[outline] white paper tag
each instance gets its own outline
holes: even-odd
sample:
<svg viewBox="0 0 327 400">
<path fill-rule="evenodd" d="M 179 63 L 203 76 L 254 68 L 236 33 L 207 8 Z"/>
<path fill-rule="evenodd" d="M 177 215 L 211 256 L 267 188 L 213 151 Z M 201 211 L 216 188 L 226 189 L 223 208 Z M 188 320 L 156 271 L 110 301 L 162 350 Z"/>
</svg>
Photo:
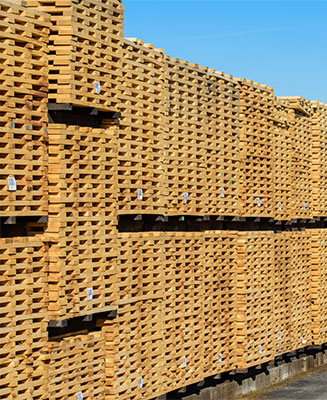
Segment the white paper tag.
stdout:
<svg viewBox="0 0 327 400">
<path fill-rule="evenodd" d="M 224 188 L 221 188 L 221 197 L 224 198 L 225 196 L 225 192 Z"/>
<path fill-rule="evenodd" d="M 8 180 L 8 190 L 11 191 L 16 191 L 17 189 L 16 181 L 14 177 L 9 177 Z"/>
<path fill-rule="evenodd" d="M 306 343 L 306 340 L 302 337 L 301 341 L 303 345 L 304 344 Z"/>
<path fill-rule="evenodd" d="M 282 211 L 282 203 L 279 203 L 279 211 Z"/>
<path fill-rule="evenodd" d="M 260 198 L 257 198 L 257 204 L 260 208 L 261 206 L 261 202 Z"/>
<path fill-rule="evenodd" d="M 222 353 L 219 353 L 219 362 L 222 362 L 223 361 L 223 357 Z"/>
<path fill-rule="evenodd" d="M 143 190 L 141 189 L 137 189 L 137 199 L 139 200 L 143 200 Z"/>
<path fill-rule="evenodd" d="M 188 200 L 189 194 L 190 193 L 184 193 L 184 203 L 186 204 Z"/>
<path fill-rule="evenodd" d="M 101 90 L 100 82 L 96 81 L 94 83 L 95 93 L 98 94 L 102 91 Z"/>
<path fill-rule="evenodd" d="M 186 357 L 183 357 L 182 359 L 182 363 L 183 367 L 186 367 L 187 365 L 187 361 Z"/>
<path fill-rule="evenodd" d="M 93 288 L 88 288 L 86 289 L 87 293 L 87 298 L 88 300 L 92 300 L 93 298 Z"/>
<path fill-rule="evenodd" d="M 77 400 L 83 400 L 83 396 L 82 392 L 77 392 L 79 393 L 76 393 Z"/>
<path fill-rule="evenodd" d="M 259 354 L 262 354 L 263 352 L 262 347 L 263 346 L 259 345 Z"/>
<path fill-rule="evenodd" d="M 280 332 L 279 331 L 278 336 L 279 340 L 283 339 L 282 338 L 282 333 Z"/>
<path fill-rule="evenodd" d="M 138 377 L 138 388 L 142 388 L 143 386 L 143 380 L 141 376 L 139 379 Z"/>
<path fill-rule="evenodd" d="M 306 210 L 306 204 L 307 203 L 303 202 L 303 210 Z"/>
</svg>

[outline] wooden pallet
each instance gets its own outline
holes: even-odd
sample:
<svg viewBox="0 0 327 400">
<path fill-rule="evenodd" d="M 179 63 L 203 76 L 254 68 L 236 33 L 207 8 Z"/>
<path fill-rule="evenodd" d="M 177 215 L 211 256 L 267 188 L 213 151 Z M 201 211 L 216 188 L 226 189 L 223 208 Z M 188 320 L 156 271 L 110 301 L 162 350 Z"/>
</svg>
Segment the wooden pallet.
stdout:
<svg viewBox="0 0 327 400">
<path fill-rule="evenodd" d="M 240 166 L 241 170 L 240 179 L 240 215 L 250 217 L 273 217 L 275 208 L 273 199 L 274 193 L 273 177 L 274 165 L 274 144 L 273 125 L 274 97 L 272 88 L 250 81 L 243 79 L 236 79 L 239 84 L 240 96 Z"/>
<path fill-rule="evenodd" d="M 237 298 L 236 319 L 237 331 L 236 352 L 238 368 L 243 369 L 269 361 L 273 359 L 275 354 L 274 298 L 274 239 L 273 232 L 268 231 L 266 232 L 240 232 L 238 240 L 238 269 Z"/>
<path fill-rule="evenodd" d="M 292 167 L 291 171 L 292 181 L 292 218 L 312 218 L 313 214 L 313 190 L 312 139 L 311 118 L 312 110 L 310 101 L 304 99 L 300 97 L 279 97 L 285 104 L 289 106 L 290 128 L 292 139 Z"/>
<path fill-rule="evenodd" d="M 2 172 L 0 178 L 0 216 L 37 216 L 46 215 L 48 206 L 47 197 L 47 103 L 48 82 L 47 49 L 50 23 L 48 15 L 18 5 L 1 1 L 0 6 L 0 88 L 1 92 L 0 101 L 0 159 Z"/>
<path fill-rule="evenodd" d="M 57 342 L 49 342 L 49 369 L 48 398 L 59 400 L 73 399 L 104 400 L 105 396 L 105 339 L 104 332 L 92 332 L 64 338 Z"/>
<path fill-rule="evenodd" d="M 164 150 L 165 114 L 166 99 L 165 90 L 166 71 L 163 50 L 154 48 L 154 46 L 135 39 L 124 39 L 123 46 L 122 75 L 123 74 L 121 91 L 120 104 L 121 117 L 119 122 L 118 139 L 118 213 L 123 214 L 163 214 L 164 208 L 163 173 Z"/>
<path fill-rule="evenodd" d="M 116 302 L 116 257 L 117 253 L 116 212 L 116 136 L 114 129 L 98 129 L 61 125 L 49 125 L 49 221 L 46 233 L 50 244 L 49 253 L 49 313 L 55 318 L 65 318 L 104 311 Z"/>
<path fill-rule="evenodd" d="M 78 1 L 74 0 L 56 1 L 52 2 L 47 0 L 28 0 L 27 5 L 50 14 L 52 23 L 50 36 L 49 55 L 49 102 L 68 103 L 82 107 L 95 107 L 101 110 L 117 111 L 119 104 L 118 96 L 121 82 L 121 48 L 123 33 L 123 7 L 120 0 L 103 0 L 99 1 L 89 0 Z"/>
<path fill-rule="evenodd" d="M 213 70 L 209 70 L 207 76 L 208 100 L 206 106 L 207 117 L 206 138 L 206 162 L 207 200 L 208 214 L 213 215 L 239 215 L 239 190 L 240 168 L 239 137 L 239 89 L 237 83 L 229 76 Z"/>
</svg>

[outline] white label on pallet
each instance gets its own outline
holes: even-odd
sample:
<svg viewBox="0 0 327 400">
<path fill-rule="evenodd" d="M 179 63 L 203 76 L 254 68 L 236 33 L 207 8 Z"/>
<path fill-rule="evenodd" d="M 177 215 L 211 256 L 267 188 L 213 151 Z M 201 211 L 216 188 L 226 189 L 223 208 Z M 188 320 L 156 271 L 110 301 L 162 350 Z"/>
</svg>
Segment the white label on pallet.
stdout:
<svg viewBox="0 0 327 400">
<path fill-rule="evenodd" d="M 303 210 L 306 210 L 306 204 L 307 203 L 303 202 Z"/>
<path fill-rule="evenodd" d="M 184 192 L 184 203 L 186 204 L 188 200 L 189 195 L 190 194 L 186 192 L 185 194 Z"/>
<path fill-rule="evenodd" d="M 263 352 L 262 347 L 263 346 L 259 345 L 259 354 L 262 354 Z"/>
<path fill-rule="evenodd" d="M 225 196 L 225 192 L 224 188 L 221 188 L 221 197 L 224 198 Z"/>
<path fill-rule="evenodd" d="M 139 200 L 143 200 L 143 190 L 141 189 L 137 189 L 137 199 Z"/>
<path fill-rule="evenodd" d="M 77 400 L 83 400 L 83 396 L 82 392 L 77 392 L 79 393 L 76 393 Z"/>
<path fill-rule="evenodd" d="M 87 298 L 88 300 L 92 300 L 93 298 L 93 288 L 87 288 L 86 290 L 87 294 Z"/>
<path fill-rule="evenodd" d="M 187 361 L 186 357 L 183 357 L 182 359 L 182 363 L 183 367 L 186 367 L 187 365 Z"/>
<path fill-rule="evenodd" d="M 102 91 L 101 90 L 100 82 L 95 81 L 94 83 L 95 93 L 98 94 Z"/>
<path fill-rule="evenodd" d="M 143 380 L 141 376 L 139 379 L 138 377 L 138 388 L 142 388 L 143 386 Z"/>
<path fill-rule="evenodd" d="M 279 332 L 278 335 L 279 340 L 283 339 L 282 338 L 282 332 Z"/>
<path fill-rule="evenodd" d="M 279 211 L 282 211 L 282 203 L 279 203 Z"/>
<path fill-rule="evenodd" d="M 16 191 L 17 189 L 16 181 L 14 177 L 9 177 L 8 180 L 8 190 L 11 191 Z"/>
<path fill-rule="evenodd" d="M 219 362 L 222 362 L 223 361 L 223 357 L 222 353 L 219 353 Z"/>
<path fill-rule="evenodd" d="M 302 340 L 302 344 L 305 344 L 306 342 L 306 341 L 302 336 L 301 342 Z"/>
<path fill-rule="evenodd" d="M 257 198 L 257 204 L 260 208 L 261 205 L 261 201 L 260 198 Z"/>
</svg>

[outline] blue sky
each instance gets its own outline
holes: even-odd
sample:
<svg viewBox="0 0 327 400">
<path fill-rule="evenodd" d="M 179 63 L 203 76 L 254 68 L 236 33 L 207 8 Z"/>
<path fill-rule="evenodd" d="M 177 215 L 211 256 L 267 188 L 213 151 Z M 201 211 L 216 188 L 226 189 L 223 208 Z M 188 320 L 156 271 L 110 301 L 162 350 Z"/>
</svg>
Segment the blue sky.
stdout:
<svg viewBox="0 0 327 400">
<path fill-rule="evenodd" d="M 124 33 L 126 37 L 136 37 L 163 49 L 169 55 L 214 68 L 237 77 L 244 77 L 274 87 L 276 95 L 302 96 L 309 99 L 327 102 L 327 1 L 310 1 L 292 0 L 278 1 L 262 0 L 258 1 L 184 0 L 122 0 L 125 7 L 125 24 Z"/>
</svg>

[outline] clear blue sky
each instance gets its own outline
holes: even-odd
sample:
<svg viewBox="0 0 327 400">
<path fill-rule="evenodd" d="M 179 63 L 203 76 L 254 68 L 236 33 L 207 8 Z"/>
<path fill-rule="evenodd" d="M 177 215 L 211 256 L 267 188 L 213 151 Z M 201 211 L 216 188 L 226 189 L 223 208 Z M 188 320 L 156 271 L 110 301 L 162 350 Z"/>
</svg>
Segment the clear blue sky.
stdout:
<svg viewBox="0 0 327 400">
<path fill-rule="evenodd" d="M 312 100 L 327 102 L 327 1 L 287 1 L 275 1 L 263 0 L 259 1 L 183 0 L 122 0 L 125 7 L 125 24 L 124 33 L 126 37 L 136 37 L 163 49 L 169 55 L 214 68 L 237 77 L 244 77 L 274 87 L 276 95 L 299 95 Z"/>
</svg>

